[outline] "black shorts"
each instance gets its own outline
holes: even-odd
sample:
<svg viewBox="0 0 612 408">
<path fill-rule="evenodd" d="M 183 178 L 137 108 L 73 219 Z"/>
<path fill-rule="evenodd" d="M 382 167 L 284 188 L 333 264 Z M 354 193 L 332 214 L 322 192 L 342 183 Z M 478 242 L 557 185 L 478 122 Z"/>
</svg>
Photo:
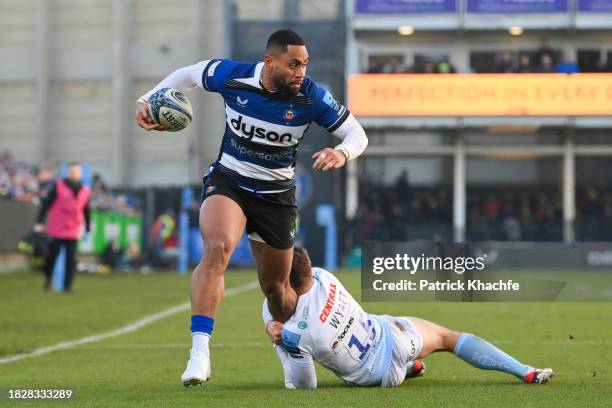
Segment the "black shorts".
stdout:
<svg viewBox="0 0 612 408">
<path fill-rule="evenodd" d="M 246 190 L 240 187 L 227 175 L 218 171 L 213 171 L 204 177 L 201 198 L 201 203 L 208 197 L 219 194 L 230 198 L 240 206 L 247 219 L 246 228 L 249 238 L 258 241 L 262 240 L 267 244 L 277 249 L 288 249 L 293 247 L 296 229 L 297 206 L 295 202 L 295 187 L 283 192 L 275 193 L 257 193 Z"/>
</svg>

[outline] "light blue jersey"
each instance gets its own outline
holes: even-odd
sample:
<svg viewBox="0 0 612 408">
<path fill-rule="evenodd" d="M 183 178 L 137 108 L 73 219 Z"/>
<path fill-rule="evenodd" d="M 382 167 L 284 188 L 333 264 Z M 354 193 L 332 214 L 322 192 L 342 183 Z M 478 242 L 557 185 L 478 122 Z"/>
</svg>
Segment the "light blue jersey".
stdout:
<svg viewBox="0 0 612 408">
<path fill-rule="evenodd" d="M 295 386 L 302 388 L 299 383 L 315 381 L 313 361 L 320 363 L 348 383 L 361 386 L 371 386 L 380 385 L 386 372 L 390 369 L 393 349 L 391 328 L 381 317 L 366 313 L 334 275 L 320 268 L 312 268 L 314 283 L 310 290 L 299 297 L 295 313 L 283 326 L 281 337 L 283 346 L 287 354 L 283 364 L 286 373 Z M 264 300 L 264 321 L 272 319 Z"/>
<path fill-rule="evenodd" d="M 314 122 L 331 132 L 337 129 L 349 116 L 348 110 L 334 99 L 330 92 L 306 76 L 299 93 L 294 97 L 264 90 L 260 83 L 261 74 L 265 63 L 238 62 L 227 59 L 213 59 L 207 63 L 202 74 L 202 85 L 206 90 L 220 93 L 224 100 L 226 119 L 226 126 L 220 152 L 215 166 L 238 177 L 260 180 L 267 190 L 281 190 L 291 188 L 294 182 L 294 171 L 298 146 L 310 124 Z"/>
</svg>

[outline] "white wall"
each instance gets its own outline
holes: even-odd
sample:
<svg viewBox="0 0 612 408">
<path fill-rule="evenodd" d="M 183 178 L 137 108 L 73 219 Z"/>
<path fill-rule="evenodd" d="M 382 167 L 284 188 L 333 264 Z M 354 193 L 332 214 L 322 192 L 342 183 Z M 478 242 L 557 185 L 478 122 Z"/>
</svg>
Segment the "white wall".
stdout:
<svg viewBox="0 0 612 408">
<path fill-rule="evenodd" d="M 207 58 L 228 56 L 224 0 L 183 0 L 179 2 L 159 0 L 3 0 L 0 16 L 0 55 L 0 97 L 10 102 L 0 112 L 1 123 L 12 123 L 0 129 L 0 150 L 11 150 L 17 159 L 34 162 L 42 151 L 42 161 L 51 163 L 77 159 L 90 164 L 95 172 L 101 173 L 110 184 L 145 185 L 195 182 L 201 179 L 203 169 L 217 156 L 219 140 L 223 130 L 223 106 L 219 97 L 199 90 L 187 94 L 194 107 L 194 122 L 188 130 L 171 134 L 145 131 L 134 125 L 134 100 L 173 70 Z M 120 26 L 117 13 L 128 19 L 124 27 Z M 38 95 L 43 95 L 47 93 L 45 105 L 37 103 Z M 44 26 L 46 21 L 47 33 L 41 37 L 39 29 Z M 46 66 L 41 78 L 40 66 Z M 118 112 L 118 100 L 123 110 Z"/>
<path fill-rule="evenodd" d="M 0 84 L 0 99 L 6 102 L 0 111 L 0 123 L 6 124 L 0 127 L 0 151 L 9 150 L 13 153 L 16 158 L 26 160 L 32 157 L 31 155 L 36 146 L 37 141 L 35 137 L 36 123 L 32 119 L 35 115 L 35 91 L 34 84 L 30 82 L 17 82 L 9 84 Z"/>
</svg>

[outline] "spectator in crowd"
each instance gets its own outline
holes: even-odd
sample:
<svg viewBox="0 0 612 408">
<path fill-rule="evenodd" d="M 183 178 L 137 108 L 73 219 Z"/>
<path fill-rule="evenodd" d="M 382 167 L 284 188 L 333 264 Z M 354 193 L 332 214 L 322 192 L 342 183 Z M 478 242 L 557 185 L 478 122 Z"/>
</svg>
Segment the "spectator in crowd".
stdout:
<svg viewBox="0 0 612 408">
<path fill-rule="evenodd" d="M 516 71 L 518 73 L 531 73 L 534 71 L 532 65 L 530 56 L 526 53 L 522 53 L 519 57 L 519 63 L 518 67 Z"/>
<path fill-rule="evenodd" d="M 154 266 L 159 267 L 168 266 L 168 260 L 169 250 L 175 249 L 178 244 L 177 237 L 175 212 L 171 209 L 167 209 L 166 211 L 158 216 L 153 224 L 150 233 L 150 251 L 149 256 Z"/>
<path fill-rule="evenodd" d="M 443 57 L 438 63 L 436 66 L 436 72 L 439 73 L 443 74 L 456 73 L 456 70 L 454 66 L 449 62 L 448 57 Z"/>
<path fill-rule="evenodd" d="M 514 212 L 514 208 L 512 202 L 507 201 L 503 210 L 502 215 L 502 225 L 504 236 L 504 240 L 511 241 L 520 241 L 522 233 L 521 230 L 521 225 L 519 221 L 515 216 Z"/>
<path fill-rule="evenodd" d="M 175 214 L 172 209 L 168 209 L 163 213 L 158 216 L 153 225 L 151 230 L 151 234 L 150 241 L 153 245 L 159 249 L 161 249 L 166 241 L 171 237 L 174 232 L 176 225 Z"/>
<path fill-rule="evenodd" d="M 99 257 L 100 264 L 97 270 L 104 273 L 109 273 L 113 271 L 131 272 L 137 270 L 145 271 L 144 262 L 140 255 L 140 248 L 137 242 L 132 242 L 128 244 L 126 248 L 122 248 L 117 240 L 113 240 L 111 243 L 110 241 L 105 249 Z"/>
<path fill-rule="evenodd" d="M 106 184 L 102 178 L 101 175 L 97 173 L 93 175 L 92 186 L 92 190 L 96 190 L 102 192 L 107 192 L 108 190 L 108 186 L 107 188 Z"/>
<path fill-rule="evenodd" d="M 574 61 L 569 53 L 564 53 L 561 61 L 556 67 L 556 72 L 560 73 L 569 74 L 578 73 L 579 69 L 578 64 Z"/>
<path fill-rule="evenodd" d="M 55 172 L 52 166 L 48 166 L 46 167 L 41 167 L 38 171 L 37 177 L 38 185 L 38 189 L 37 194 L 39 199 L 44 199 L 47 195 L 53 183 Z"/>
<path fill-rule="evenodd" d="M 548 43 L 547 38 L 541 38 L 539 47 L 536 50 L 533 56 L 535 61 L 537 61 L 541 64 L 544 57 L 547 56 L 550 60 L 551 65 L 554 67 L 556 62 L 556 52 Z"/>
<path fill-rule="evenodd" d="M 540 64 L 537 70 L 537 72 L 542 73 L 552 73 L 556 72 L 556 66 L 555 68 L 554 62 L 550 54 L 542 54 L 540 58 Z"/>
<path fill-rule="evenodd" d="M 510 73 L 514 72 L 514 62 L 512 54 L 510 51 L 504 51 L 498 54 L 497 53 L 497 58 L 495 66 L 495 72 L 500 73 Z"/>
<path fill-rule="evenodd" d="M 121 247 L 117 240 L 111 240 L 107 245 L 99 257 L 100 265 L 103 268 L 107 268 L 108 272 L 119 269 L 122 265 L 125 252 L 125 249 Z"/>
<path fill-rule="evenodd" d="M 399 175 L 395 182 L 395 190 L 399 193 L 399 198 L 404 205 L 409 206 L 410 198 L 409 174 L 407 169 L 404 169 Z"/>
<path fill-rule="evenodd" d="M 604 209 L 602 201 L 600 199 L 598 191 L 594 187 L 590 187 L 586 189 L 586 199 L 581 207 L 581 214 L 589 218 L 593 218 L 600 217 L 604 215 Z"/>
<path fill-rule="evenodd" d="M 489 196 L 484 204 L 483 209 L 484 214 L 487 219 L 492 220 L 497 220 L 498 216 L 500 212 L 500 204 L 498 198 L 494 195 L 489 195 Z"/>
<path fill-rule="evenodd" d="M 436 67 L 434 63 L 430 59 L 426 59 L 423 64 L 422 68 L 422 72 L 418 72 L 416 73 L 432 74 L 436 73 Z"/>
<path fill-rule="evenodd" d="M 383 65 L 382 69 L 382 73 L 388 74 L 391 73 L 401 73 L 405 71 L 403 66 L 401 57 L 393 57 L 388 60 L 388 62 Z"/>
<path fill-rule="evenodd" d="M 90 225 L 90 211 L 89 206 L 90 190 L 81 184 L 82 170 L 79 163 L 70 163 L 68 167 L 68 174 L 66 179 L 58 179 L 50 189 L 41 206 L 38 217 L 38 222 L 35 227 L 35 231 L 41 231 L 43 227 L 42 223 L 49 212 L 46 231 L 51 240 L 44 268 L 45 278 L 44 290 L 49 290 L 51 286 L 51 280 L 55 263 L 61 247 L 65 247 L 65 266 L 64 291 L 71 291 L 73 281 L 76 270 L 76 250 L 77 242 L 80 237 L 83 224 L 85 225 L 85 231 L 89 233 Z"/>
</svg>

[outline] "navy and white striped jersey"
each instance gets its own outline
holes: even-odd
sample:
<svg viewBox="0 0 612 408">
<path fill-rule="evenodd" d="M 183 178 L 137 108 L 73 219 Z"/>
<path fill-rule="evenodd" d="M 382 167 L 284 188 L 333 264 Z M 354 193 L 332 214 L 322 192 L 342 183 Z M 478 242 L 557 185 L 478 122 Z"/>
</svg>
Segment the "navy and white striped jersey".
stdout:
<svg viewBox="0 0 612 408">
<path fill-rule="evenodd" d="M 202 86 L 209 91 L 218 92 L 224 99 L 226 118 L 226 125 L 221 148 L 217 161 L 213 166 L 232 173 L 239 178 L 244 177 L 261 181 L 257 188 L 261 192 L 283 191 L 293 186 L 294 171 L 298 146 L 310 124 L 314 122 L 331 132 L 335 131 L 350 115 L 348 110 L 334 99 L 331 93 L 306 75 L 300 91 L 295 97 L 267 91 L 260 84 L 261 73 L 265 63 L 240 62 L 224 59 L 211 59 L 206 65 L 202 74 Z"/>
</svg>

